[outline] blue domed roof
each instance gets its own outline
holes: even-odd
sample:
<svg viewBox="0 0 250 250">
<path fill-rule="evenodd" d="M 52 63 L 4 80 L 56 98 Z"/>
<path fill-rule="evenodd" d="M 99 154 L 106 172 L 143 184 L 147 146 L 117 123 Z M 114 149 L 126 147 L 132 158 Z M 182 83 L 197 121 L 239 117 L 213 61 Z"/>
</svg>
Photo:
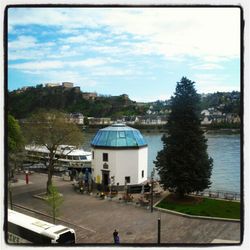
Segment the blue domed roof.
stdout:
<svg viewBox="0 0 250 250">
<path fill-rule="evenodd" d="M 147 144 L 144 139 L 139 130 L 129 127 L 123 124 L 112 124 L 114 125 L 99 130 L 93 139 L 91 143 L 92 148 L 93 147 L 109 147 L 114 148 L 114 147 L 118 148 L 123 147 L 121 148 L 127 147 L 131 148 L 132 147 L 138 148 L 139 147 L 143 147 L 147 146 Z"/>
</svg>

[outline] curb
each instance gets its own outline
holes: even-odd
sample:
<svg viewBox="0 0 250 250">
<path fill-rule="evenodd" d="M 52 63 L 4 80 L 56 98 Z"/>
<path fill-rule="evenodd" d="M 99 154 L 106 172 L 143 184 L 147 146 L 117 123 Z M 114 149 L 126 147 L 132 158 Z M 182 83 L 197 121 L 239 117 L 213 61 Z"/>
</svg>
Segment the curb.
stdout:
<svg viewBox="0 0 250 250">
<path fill-rule="evenodd" d="M 156 207 L 160 202 L 168 196 L 168 194 L 164 196 L 164 197 L 154 204 L 153 208 L 161 212 L 177 215 L 188 218 L 195 219 L 215 220 L 220 221 L 239 222 L 241 222 L 241 219 L 233 219 L 227 218 L 215 217 L 201 216 L 195 215 L 191 215 L 174 211 L 172 210 Z"/>
<path fill-rule="evenodd" d="M 35 209 L 26 207 L 22 205 L 17 204 L 13 204 L 13 206 L 20 208 L 24 210 L 38 214 L 48 218 L 53 219 L 53 216 L 47 214 L 36 210 Z M 71 222 L 67 221 L 64 219 L 58 217 L 58 218 L 55 219 L 58 221 L 60 221 L 69 225 L 70 225 L 86 230 L 90 231 L 94 233 L 96 233 L 96 231 L 88 228 L 86 228 L 82 226 L 77 225 Z"/>
<path fill-rule="evenodd" d="M 48 196 L 47 198 L 42 196 L 47 193 L 45 192 L 42 193 L 33 195 L 32 194 L 33 197 L 41 200 L 47 201 L 48 200 Z M 58 194 L 60 195 L 58 196 L 63 197 L 63 194 L 61 193 Z"/>
</svg>

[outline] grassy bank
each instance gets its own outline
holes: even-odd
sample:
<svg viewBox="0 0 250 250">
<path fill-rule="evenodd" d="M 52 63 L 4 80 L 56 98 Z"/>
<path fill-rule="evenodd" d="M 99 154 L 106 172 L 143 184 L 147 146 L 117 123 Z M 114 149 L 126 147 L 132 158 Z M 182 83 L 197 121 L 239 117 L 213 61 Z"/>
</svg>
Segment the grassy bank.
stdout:
<svg viewBox="0 0 250 250">
<path fill-rule="evenodd" d="M 240 219 L 240 203 L 238 202 L 219 200 L 207 198 L 186 197 L 186 198 L 180 201 L 174 198 L 170 195 L 158 204 L 157 207 L 175 211 L 177 212 L 184 213 L 190 215 L 204 216 L 213 217 L 227 218 L 234 219 Z"/>
</svg>

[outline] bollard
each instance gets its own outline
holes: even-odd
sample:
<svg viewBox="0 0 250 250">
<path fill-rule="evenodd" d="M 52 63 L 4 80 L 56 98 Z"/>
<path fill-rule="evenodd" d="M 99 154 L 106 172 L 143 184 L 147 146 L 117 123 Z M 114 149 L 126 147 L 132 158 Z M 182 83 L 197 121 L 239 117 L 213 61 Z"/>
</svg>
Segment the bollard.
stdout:
<svg viewBox="0 0 250 250">
<path fill-rule="evenodd" d="M 29 184 L 29 179 L 28 170 L 27 172 L 26 170 L 25 175 L 26 184 Z"/>
<path fill-rule="evenodd" d="M 161 220 L 162 219 L 158 218 L 158 234 L 157 243 L 160 244 L 161 240 Z"/>
</svg>

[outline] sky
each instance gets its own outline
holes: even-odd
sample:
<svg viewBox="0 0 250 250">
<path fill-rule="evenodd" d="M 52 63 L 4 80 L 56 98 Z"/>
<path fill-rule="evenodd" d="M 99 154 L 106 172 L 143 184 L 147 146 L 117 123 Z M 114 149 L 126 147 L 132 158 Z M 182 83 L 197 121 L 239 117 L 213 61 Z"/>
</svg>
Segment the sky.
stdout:
<svg viewBox="0 0 250 250">
<path fill-rule="evenodd" d="M 240 8 L 193 8 L 171 8 L 167 7 L 149 8 L 85 8 L 8 8 L 8 89 L 12 90 L 28 86 L 36 86 L 37 84 L 73 82 L 75 86 L 80 86 L 82 91 L 108 95 L 115 95 L 128 94 L 130 99 L 140 102 L 146 102 L 169 99 L 174 93 L 176 84 L 184 76 L 195 82 L 195 87 L 198 93 L 211 93 L 219 91 L 240 91 Z"/>
</svg>

